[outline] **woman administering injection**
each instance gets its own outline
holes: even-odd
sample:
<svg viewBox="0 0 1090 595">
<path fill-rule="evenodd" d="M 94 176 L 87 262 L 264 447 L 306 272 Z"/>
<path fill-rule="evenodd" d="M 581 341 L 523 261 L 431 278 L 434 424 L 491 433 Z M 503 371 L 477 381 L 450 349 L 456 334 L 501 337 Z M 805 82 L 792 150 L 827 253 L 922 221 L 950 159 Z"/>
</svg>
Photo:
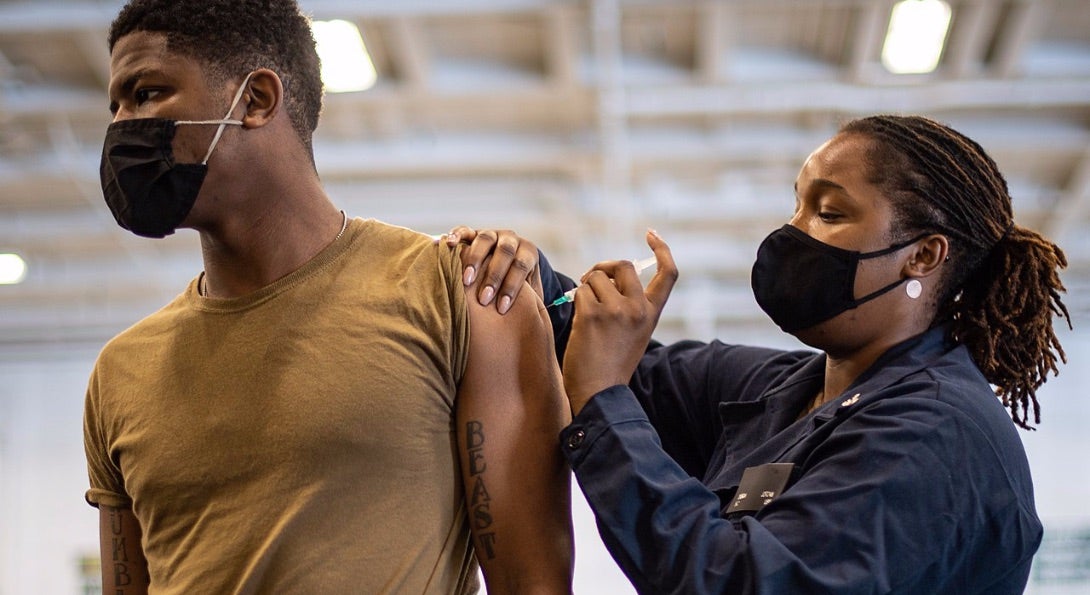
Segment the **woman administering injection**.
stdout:
<svg viewBox="0 0 1090 595">
<path fill-rule="evenodd" d="M 1052 327 L 1053 315 L 1067 318 L 1058 271 L 1067 264 L 1059 247 L 1014 222 L 1006 181 L 980 145 L 946 126 L 922 117 L 876 116 L 850 122 L 806 160 L 796 180 L 796 210 L 787 225 L 768 236 L 758 249 L 751 282 L 757 302 L 780 328 L 818 351 L 785 351 L 714 343 L 647 344 L 677 273 L 667 245 L 653 233 L 647 238 L 658 259 L 658 271 L 645 290 L 627 261 L 600 264 L 584 278 L 573 305 L 550 309 L 564 355 L 564 382 L 574 416 L 560 443 L 596 516 L 604 543 L 640 593 L 1022 593 L 1041 537 L 1027 459 L 1014 426 L 1029 428 L 1041 420 L 1036 391 L 1065 356 Z M 542 262 L 546 302 L 567 287 Z"/>
</svg>

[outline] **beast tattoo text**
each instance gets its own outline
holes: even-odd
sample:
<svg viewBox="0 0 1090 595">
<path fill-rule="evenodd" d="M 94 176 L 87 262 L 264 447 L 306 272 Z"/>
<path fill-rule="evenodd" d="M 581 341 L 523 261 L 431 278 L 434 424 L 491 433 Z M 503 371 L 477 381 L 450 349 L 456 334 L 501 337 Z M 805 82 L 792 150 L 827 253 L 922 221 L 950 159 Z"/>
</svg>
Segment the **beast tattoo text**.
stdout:
<svg viewBox="0 0 1090 595">
<path fill-rule="evenodd" d="M 494 559 L 496 537 L 494 531 L 488 531 L 492 527 L 493 519 L 489 509 L 490 497 L 486 488 L 483 475 L 487 467 L 483 451 L 485 440 L 482 423 L 477 421 L 468 421 L 466 425 L 466 448 L 468 455 L 468 473 L 471 483 L 471 496 L 469 502 L 469 509 L 470 519 L 476 534 L 478 543 L 478 556 L 482 551 L 487 559 Z"/>
</svg>

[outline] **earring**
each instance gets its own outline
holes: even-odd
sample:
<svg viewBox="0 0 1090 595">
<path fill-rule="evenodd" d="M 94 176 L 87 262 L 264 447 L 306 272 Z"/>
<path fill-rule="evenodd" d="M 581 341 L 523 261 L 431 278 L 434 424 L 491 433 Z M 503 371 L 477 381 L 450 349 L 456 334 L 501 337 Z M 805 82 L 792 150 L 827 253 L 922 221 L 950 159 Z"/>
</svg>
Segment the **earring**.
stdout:
<svg viewBox="0 0 1090 595">
<path fill-rule="evenodd" d="M 909 298 L 914 299 L 919 298 L 922 293 L 922 285 L 920 281 L 916 279 L 910 279 L 906 285 L 906 292 Z"/>
</svg>

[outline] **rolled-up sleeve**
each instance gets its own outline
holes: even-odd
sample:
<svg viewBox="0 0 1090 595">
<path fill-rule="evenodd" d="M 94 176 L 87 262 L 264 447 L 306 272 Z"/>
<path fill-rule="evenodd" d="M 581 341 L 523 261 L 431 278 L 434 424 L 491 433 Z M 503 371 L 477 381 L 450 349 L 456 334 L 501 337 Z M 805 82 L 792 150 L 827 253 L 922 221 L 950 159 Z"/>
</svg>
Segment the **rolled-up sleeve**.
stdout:
<svg viewBox="0 0 1090 595">
<path fill-rule="evenodd" d="M 94 507 L 105 506 L 119 508 L 131 507 L 132 501 L 124 491 L 124 483 L 120 469 L 110 456 L 109 441 L 104 430 L 97 395 L 97 375 L 92 375 L 85 399 L 83 435 L 90 487 L 85 493 L 85 501 Z"/>
</svg>

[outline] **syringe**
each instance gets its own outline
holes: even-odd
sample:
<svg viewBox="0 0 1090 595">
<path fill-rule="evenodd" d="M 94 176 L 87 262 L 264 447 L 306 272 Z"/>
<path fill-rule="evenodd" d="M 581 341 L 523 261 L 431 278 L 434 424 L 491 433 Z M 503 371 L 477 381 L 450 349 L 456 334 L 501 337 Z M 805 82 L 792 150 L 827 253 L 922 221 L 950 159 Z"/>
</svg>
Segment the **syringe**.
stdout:
<svg viewBox="0 0 1090 595">
<path fill-rule="evenodd" d="M 631 261 L 635 268 L 637 275 L 656 264 L 656 258 L 653 256 L 645 258 Z M 574 301 L 575 294 L 578 287 L 569 290 L 546 307 L 552 307 L 557 306 Z"/>
</svg>

